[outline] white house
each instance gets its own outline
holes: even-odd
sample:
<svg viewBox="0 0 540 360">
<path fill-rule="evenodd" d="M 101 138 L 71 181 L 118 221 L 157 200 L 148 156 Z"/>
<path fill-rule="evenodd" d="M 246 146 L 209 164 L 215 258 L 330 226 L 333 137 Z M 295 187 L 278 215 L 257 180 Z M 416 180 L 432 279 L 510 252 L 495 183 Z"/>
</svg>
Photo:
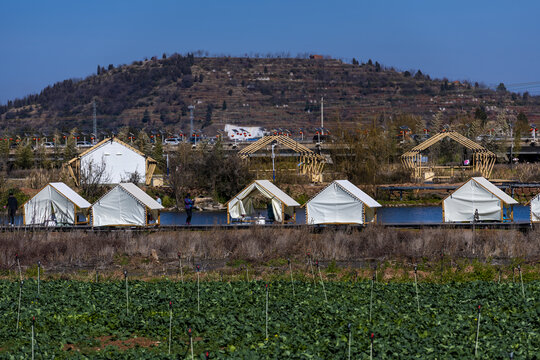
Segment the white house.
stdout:
<svg viewBox="0 0 540 360">
<path fill-rule="evenodd" d="M 474 222 L 476 213 L 476 221 L 503 221 L 506 219 L 513 221 L 513 205 L 519 203 L 483 177 L 473 177 L 468 181 L 443 200 L 442 204 L 443 222 Z"/>
<path fill-rule="evenodd" d="M 43 225 L 47 226 L 84 224 L 88 223 L 88 210 L 92 205 L 68 186 L 62 182 L 54 182 L 47 185 L 33 197 L 23 204 L 23 221 L 25 225 Z"/>
<path fill-rule="evenodd" d="M 141 183 L 150 184 L 157 162 L 140 151 L 125 143 L 115 137 L 102 141 L 71 160 L 67 163 L 69 172 L 79 186 L 81 180 L 81 176 L 93 176 L 97 178 L 95 182 L 101 184 L 114 184 L 129 181 L 135 173 L 141 179 Z M 103 174 L 97 177 L 101 172 Z"/>
<path fill-rule="evenodd" d="M 241 219 L 246 217 L 255 215 L 255 210 L 253 202 L 258 195 L 270 200 L 272 212 L 275 222 L 281 222 L 296 221 L 295 208 L 301 205 L 268 180 L 255 180 L 230 200 L 227 204 L 227 220 L 229 224 L 232 219 Z"/>
<path fill-rule="evenodd" d="M 92 226 L 138 226 L 159 225 L 160 219 L 160 211 L 163 207 L 137 186 L 131 183 L 120 183 L 92 205 Z"/>
<path fill-rule="evenodd" d="M 536 196 L 529 201 L 530 209 L 530 221 L 533 222 L 540 222 L 540 194 L 537 194 Z"/>
<path fill-rule="evenodd" d="M 306 224 L 364 224 L 376 221 L 376 209 L 382 206 L 380 204 L 353 184 L 347 180 L 335 180 L 327 186 L 305 204 L 306 210 Z"/>
</svg>

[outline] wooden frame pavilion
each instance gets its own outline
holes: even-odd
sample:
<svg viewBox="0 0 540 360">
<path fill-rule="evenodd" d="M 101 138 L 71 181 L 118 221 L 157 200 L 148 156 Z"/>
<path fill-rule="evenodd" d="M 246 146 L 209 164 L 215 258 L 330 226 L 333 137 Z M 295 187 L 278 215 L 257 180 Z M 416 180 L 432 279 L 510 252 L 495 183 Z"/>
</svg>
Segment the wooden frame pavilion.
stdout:
<svg viewBox="0 0 540 360">
<path fill-rule="evenodd" d="M 471 169 L 475 172 L 479 172 L 484 178 L 489 178 L 496 160 L 496 155 L 492 152 L 481 145 L 454 131 L 450 131 L 448 132 L 442 132 L 435 135 L 408 151 L 404 153 L 401 157 L 402 164 L 407 168 L 413 170 L 413 177 L 417 180 L 422 180 L 423 176 L 423 170 L 429 168 L 443 168 L 441 167 L 422 167 L 422 152 L 445 138 L 450 138 L 466 148 L 472 151 Z"/>
<path fill-rule="evenodd" d="M 300 159 L 300 169 L 302 174 L 311 176 L 311 182 L 322 182 L 322 173 L 326 160 L 323 156 L 314 152 L 310 149 L 287 136 L 279 135 L 275 135 L 271 136 L 265 136 L 259 140 L 247 146 L 239 151 L 239 156 L 243 159 L 249 159 L 251 155 L 271 145 L 274 141 L 279 144 L 297 153 Z"/>
</svg>

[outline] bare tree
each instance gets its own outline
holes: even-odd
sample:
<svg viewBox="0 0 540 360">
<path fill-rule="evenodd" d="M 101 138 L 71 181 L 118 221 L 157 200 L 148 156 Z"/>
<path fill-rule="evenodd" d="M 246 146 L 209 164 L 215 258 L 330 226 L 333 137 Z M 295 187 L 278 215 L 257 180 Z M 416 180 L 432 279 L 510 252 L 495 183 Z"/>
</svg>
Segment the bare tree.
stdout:
<svg viewBox="0 0 540 360">
<path fill-rule="evenodd" d="M 124 183 L 128 183 L 139 184 L 143 182 L 143 180 L 142 175 L 137 171 L 135 171 L 130 173 L 126 172 L 124 176 L 121 177 L 121 182 Z"/>
<path fill-rule="evenodd" d="M 80 172 L 80 186 L 83 194 L 87 199 L 92 200 L 97 199 L 104 191 L 104 184 L 108 184 L 111 180 L 106 168 L 106 163 L 102 158 L 101 163 L 97 164 L 92 160 L 82 166 Z"/>
<path fill-rule="evenodd" d="M 190 146 L 186 144 L 180 144 L 176 153 L 171 157 L 170 164 L 171 173 L 169 179 L 170 184 L 174 192 L 177 204 L 181 203 L 183 195 L 195 187 L 195 171 L 202 163 L 201 155 L 199 151 L 192 151 Z"/>
<path fill-rule="evenodd" d="M 226 155 L 223 150 L 220 143 L 218 143 L 212 147 L 202 146 L 196 150 L 192 150 L 190 146 L 186 144 L 179 145 L 177 152 L 173 155 L 170 161 L 171 174 L 169 180 L 171 186 L 175 194 L 177 204 L 180 204 L 184 195 L 189 192 L 202 192 L 212 196 L 219 201 L 225 201 L 242 189 L 245 185 L 251 181 L 252 175 L 246 165 L 237 155 L 231 154 Z"/>
</svg>

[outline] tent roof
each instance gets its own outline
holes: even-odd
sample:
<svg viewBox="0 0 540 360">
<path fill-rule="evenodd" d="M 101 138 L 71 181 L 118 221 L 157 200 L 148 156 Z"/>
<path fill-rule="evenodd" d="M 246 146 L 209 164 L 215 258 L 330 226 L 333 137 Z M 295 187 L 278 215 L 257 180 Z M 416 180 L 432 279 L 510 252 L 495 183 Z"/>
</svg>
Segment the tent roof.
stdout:
<svg viewBox="0 0 540 360">
<path fill-rule="evenodd" d="M 334 180 L 337 184 L 366 205 L 371 208 L 380 207 L 383 206 L 356 186 L 347 180 Z"/>
<path fill-rule="evenodd" d="M 113 138 L 107 138 L 90 148 L 86 150 L 81 153 L 76 157 L 68 161 L 68 164 L 72 164 L 71 163 L 88 154 L 105 145 L 110 142 L 116 142 L 121 145 L 140 155 L 144 157 L 150 162 L 156 162 L 155 160 L 150 157 L 146 156 L 144 153 L 120 140 L 116 137 L 111 137 Z"/>
<path fill-rule="evenodd" d="M 63 182 L 54 182 L 48 184 L 41 189 L 36 195 L 42 191 L 48 186 L 50 186 L 69 200 L 76 206 L 81 209 L 90 208 L 92 206 L 88 201 L 83 198 Z M 26 202 L 20 206 L 23 207 L 35 197 L 35 196 L 26 201 Z"/>
<path fill-rule="evenodd" d="M 238 199 L 238 195 L 248 188 L 253 184 L 256 183 L 267 191 L 282 202 L 285 206 L 290 207 L 296 207 L 301 205 L 276 186 L 269 180 L 256 180 L 247 186 L 238 194 L 230 200 L 229 200 L 227 204 L 236 198 L 236 199 L 243 200 L 239 198 Z"/>
<path fill-rule="evenodd" d="M 79 208 L 83 209 L 91 207 L 91 205 L 88 201 L 83 198 L 63 182 L 54 182 L 48 184 L 56 190 L 63 195 L 72 202 Z"/>
<path fill-rule="evenodd" d="M 347 180 L 335 180 L 329 184 L 321 190 L 314 196 L 305 203 L 302 207 L 306 206 L 309 202 L 315 198 L 330 186 L 335 183 L 353 197 L 360 201 L 364 204 L 370 208 L 382 207 L 382 205 L 368 195 L 356 186 Z"/>
<path fill-rule="evenodd" d="M 470 181 L 474 181 L 505 203 L 509 205 L 514 205 L 519 203 L 514 199 L 501 190 L 496 186 L 492 183 L 483 177 L 472 177 L 471 179 L 461 186 L 463 186 Z M 448 195 L 443 201 L 449 197 L 452 195 Z M 461 187 L 456 190 L 457 192 Z"/>
<path fill-rule="evenodd" d="M 514 199 L 501 190 L 499 188 L 483 177 L 473 177 L 473 180 L 480 184 L 481 185 L 498 197 L 504 202 L 508 204 L 518 204 L 518 202 Z"/>
<path fill-rule="evenodd" d="M 159 210 L 165 208 L 156 201 L 145 192 L 133 183 L 121 183 L 117 185 L 120 186 L 129 193 L 133 196 L 140 202 L 152 210 Z"/>
<path fill-rule="evenodd" d="M 256 180 L 254 181 L 260 185 L 260 186 L 264 188 L 287 206 L 290 207 L 300 206 L 301 205 L 271 182 L 272 181 L 266 180 Z"/>
</svg>

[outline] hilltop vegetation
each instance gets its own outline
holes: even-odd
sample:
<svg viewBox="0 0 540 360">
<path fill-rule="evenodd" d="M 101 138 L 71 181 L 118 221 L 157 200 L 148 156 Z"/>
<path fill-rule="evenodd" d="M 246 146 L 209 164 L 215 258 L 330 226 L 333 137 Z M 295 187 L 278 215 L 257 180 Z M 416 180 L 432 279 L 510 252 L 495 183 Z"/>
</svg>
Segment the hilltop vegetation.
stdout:
<svg viewBox="0 0 540 360">
<path fill-rule="evenodd" d="M 372 61 L 361 63 L 354 59 L 351 64 L 336 59 L 198 57 L 175 54 L 168 56 L 164 55 L 160 60 L 156 57 L 126 65 L 98 66 L 96 74 L 83 79 L 68 79 L 45 88 L 40 93 L 11 101 L 0 107 L 0 120 L 4 129 L 14 132 L 35 130 L 48 131 L 77 128 L 90 131 L 94 99 L 96 103 L 100 129 L 116 129 L 126 125 L 135 128 L 185 130 L 189 128 L 189 105 L 195 105 L 195 126 L 212 134 L 226 123 L 261 125 L 266 127 L 309 128 L 318 126 L 320 115 L 320 100 L 324 95 L 326 114 L 330 127 L 338 121 L 343 127 L 361 121 L 371 122 L 382 114 L 388 117 L 401 114 L 417 116 L 426 124 L 431 125 L 435 114 L 442 113 L 444 122 L 463 121 L 474 118 L 479 110 L 486 115 L 486 120 L 494 119 L 502 113 L 510 118 L 523 111 L 532 121 L 540 116 L 535 111 L 540 102 L 539 98 L 507 92 L 502 83 L 496 91 L 487 89 L 478 83 L 432 79 L 420 70 L 399 71 Z"/>
</svg>

